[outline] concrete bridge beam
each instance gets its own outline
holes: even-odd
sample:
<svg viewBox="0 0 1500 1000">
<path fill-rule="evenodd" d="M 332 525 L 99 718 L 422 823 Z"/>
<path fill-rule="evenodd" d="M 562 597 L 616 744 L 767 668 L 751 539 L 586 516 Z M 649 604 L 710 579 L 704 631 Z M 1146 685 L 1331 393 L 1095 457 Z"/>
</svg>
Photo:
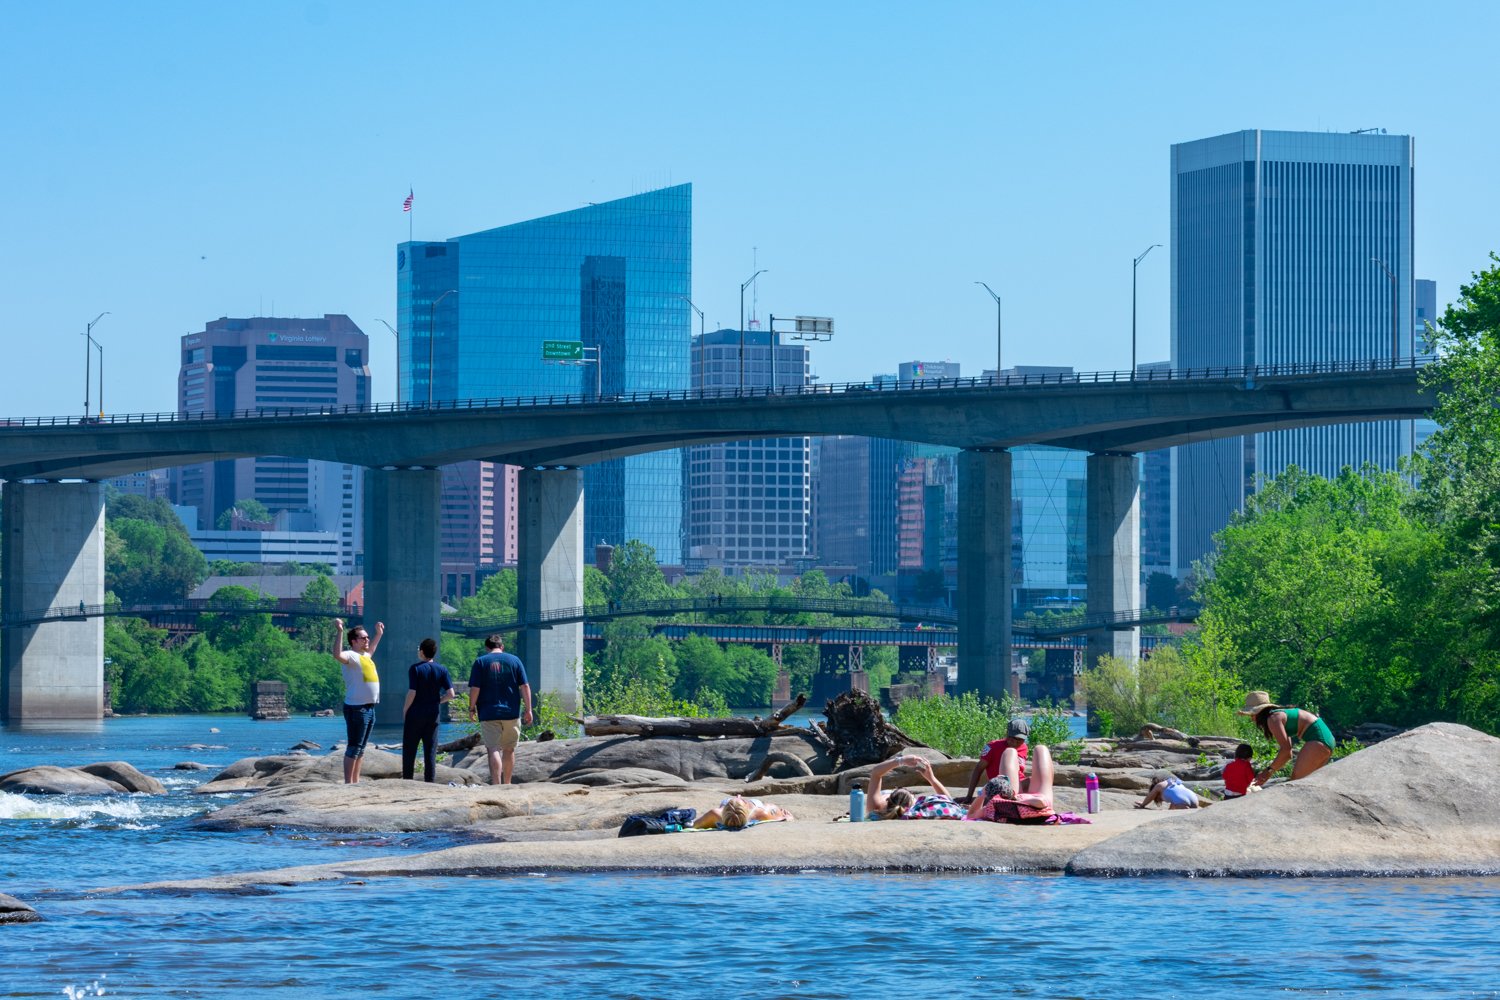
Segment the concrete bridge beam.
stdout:
<svg viewBox="0 0 1500 1000">
<path fill-rule="evenodd" d="M 958 576 L 956 597 L 958 616 L 958 689 L 997 699 L 1009 690 L 1011 670 L 1012 614 L 1011 580 L 1012 566 L 1012 457 L 1004 449 L 966 449 L 958 455 Z"/>
<path fill-rule="evenodd" d="M 584 604 L 583 471 L 577 468 L 521 470 L 518 479 L 518 612 L 524 617 Z M 521 631 L 518 654 L 525 665 L 534 695 L 552 691 L 558 698 L 562 709 L 570 714 L 579 711 L 582 694 L 583 624 L 579 622 Z"/>
<path fill-rule="evenodd" d="M 1139 475 L 1137 455 L 1121 453 L 1092 454 L 1086 459 L 1087 549 L 1087 610 L 1090 615 L 1130 611 L 1140 608 L 1139 515 Z M 1116 630 L 1100 629 L 1088 634 L 1087 666 L 1092 667 L 1103 654 L 1133 661 L 1139 658 L 1139 628 Z"/>
<path fill-rule="evenodd" d="M 3 497 L 4 548 L 3 557 L 3 612 L 6 618 L 43 608 L 103 604 L 104 595 L 104 493 L 101 483 L 6 482 Z M 100 719 L 103 712 L 103 617 L 93 617 L 5 628 L 3 638 L 3 660 L 0 664 L 0 713 L 7 721 L 22 722 L 55 719 Z"/>
<path fill-rule="evenodd" d="M 433 468 L 366 469 L 365 508 L 365 589 L 364 624 L 371 629 L 377 621 L 383 621 L 387 629 L 375 656 L 381 678 L 381 700 L 376 717 L 380 724 L 400 723 L 407 685 L 406 668 L 417 659 L 417 647 L 423 637 L 439 637 L 441 624 L 439 519 L 442 471 Z M 465 665 L 449 665 L 456 668 L 454 680 L 467 680 Z"/>
</svg>

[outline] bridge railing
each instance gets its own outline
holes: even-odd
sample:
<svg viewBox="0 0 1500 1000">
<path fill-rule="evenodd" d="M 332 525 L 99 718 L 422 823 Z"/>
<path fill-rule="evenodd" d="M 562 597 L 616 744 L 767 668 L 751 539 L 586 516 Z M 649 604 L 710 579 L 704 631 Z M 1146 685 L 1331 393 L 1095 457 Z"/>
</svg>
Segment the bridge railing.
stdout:
<svg viewBox="0 0 1500 1000">
<path fill-rule="evenodd" d="M 356 618 L 362 616 L 362 607 L 357 604 L 285 601 L 276 598 L 263 596 L 250 599 L 186 599 L 170 602 L 138 603 L 111 602 L 50 607 L 26 611 L 5 617 L 0 623 L 7 627 L 22 627 L 54 621 L 63 621 L 99 617 L 146 617 L 176 614 L 261 614 L 294 615 L 306 617 L 341 617 Z"/>
<path fill-rule="evenodd" d="M 1003 387 L 1064 386 L 1087 384 L 1227 381 L 1242 382 L 1271 377 L 1335 375 L 1421 369 L 1434 359 L 1427 356 L 1398 359 L 1378 359 L 1132 371 L 1011 373 L 973 377 L 927 378 L 899 381 L 870 381 L 792 386 L 707 387 L 681 390 L 637 391 L 601 396 L 591 393 L 519 395 L 425 402 L 263 407 L 226 411 L 133 413 L 98 416 L 55 416 L 0 419 L 0 427 L 44 427 L 283 419 L 291 417 L 421 413 L 559 406 L 636 404 L 752 398 L 882 394 Z"/>
<path fill-rule="evenodd" d="M 878 617 L 954 624 L 957 614 L 950 608 L 902 605 L 887 601 L 857 598 L 820 598 L 711 596 L 635 602 L 610 602 L 557 609 L 524 618 L 515 612 L 492 616 L 448 616 L 443 619 L 444 628 L 472 634 L 513 631 L 519 628 L 540 627 L 592 619 L 707 613 L 723 614 L 749 612 L 792 614 L 819 613 L 845 617 Z M 147 616 L 178 614 L 263 614 L 363 618 L 363 608 L 356 604 L 288 601 L 264 596 L 242 599 L 213 597 L 156 603 L 131 603 L 111 602 L 39 609 L 8 617 L 2 623 L 9 627 L 105 616 Z"/>
</svg>

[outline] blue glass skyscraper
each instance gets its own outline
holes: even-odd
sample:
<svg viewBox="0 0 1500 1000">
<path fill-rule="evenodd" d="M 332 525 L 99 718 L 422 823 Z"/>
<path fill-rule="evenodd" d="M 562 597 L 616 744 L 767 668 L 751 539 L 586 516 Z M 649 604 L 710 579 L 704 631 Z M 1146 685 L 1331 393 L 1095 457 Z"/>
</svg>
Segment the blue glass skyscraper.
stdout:
<svg viewBox="0 0 1500 1000">
<path fill-rule="evenodd" d="M 397 278 L 401 346 L 400 395 L 403 400 L 528 396 L 540 393 L 617 393 L 689 388 L 690 336 L 688 296 L 691 290 L 691 185 L 680 185 L 438 242 L 409 242 L 398 247 Z M 638 540 L 650 543 L 663 563 L 680 562 L 681 512 L 681 452 L 671 450 L 598 463 L 585 470 L 585 542 Z M 543 363 L 543 340 L 579 341 L 598 350 L 599 366 Z"/>
<path fill-rule="evenodd" d="M 1412 351 L 1413 143 L 1410 136 L 1359 133 L 1312 133 L 1247 130 L 1171 147 L 1172 276 L 1172 367 L 1243 366 L 1410 357 Z M 1195 444 L 1175 450 L 1175 566 L 1182 572 L 1211 548 L 1212 536 L 1260 483 L 1293 464 L 1323 476 L 1368 462 L 1390 469 L 1411 447 L 1411 423 L 1389 421 L 1281 431 Z"/>
</svg>

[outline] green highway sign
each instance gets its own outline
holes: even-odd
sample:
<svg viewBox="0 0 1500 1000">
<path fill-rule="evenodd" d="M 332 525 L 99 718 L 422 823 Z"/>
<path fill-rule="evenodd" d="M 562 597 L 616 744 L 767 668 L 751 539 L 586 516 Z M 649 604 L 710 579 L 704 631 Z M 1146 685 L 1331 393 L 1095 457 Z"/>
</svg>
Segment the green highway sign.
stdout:
<svg viewBox="0 0 1500 1000">
<path fill-rule="evenodd" d="M 544 340 L 542 344 L 542 359 L 560 361 L 583 361 L 583 343 L 578 341 Z"/>
</svg>

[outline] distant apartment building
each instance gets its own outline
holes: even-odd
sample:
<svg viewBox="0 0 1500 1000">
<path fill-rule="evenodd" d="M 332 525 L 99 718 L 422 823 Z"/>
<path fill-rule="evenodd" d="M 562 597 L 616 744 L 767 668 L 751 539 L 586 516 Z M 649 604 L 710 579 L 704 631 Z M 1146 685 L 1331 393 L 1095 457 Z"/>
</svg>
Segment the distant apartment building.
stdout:
<svg viewBox="0 0 1500 1000">
<path fill-rule="evenodd" d="M 792 436 L 687 447 L 684 488 L 684 549 L 689 567 L 733 568 L 785 565 L 808 558 L 811 505 L 811 439 L 805 436 Z M 691 359 L 692 387 L 705 389 L 737 387 L 742 376 L 747 387 L 801 387 L 809 382 L 809 352 L 802 342 L 783 343 L 779 334 L 761 330 L 740 331 L 721 329 L 694 338 Z"/>
<path fill-rule="evenodd" d="M 105 481 L 107 487 L 120 494 L 139 496 L 146 499 L 165 498 L 169 496 L 170 471 L 163 469 L 136 472 L 111 478 Z"/>
<path fill-rule="evenodd" d="M 1413 139 L 1403 135 L 1246 130 L 1171 147 L 1172 364 L 1175 369 L 1412 357 L 1413 346 Z M 1174 449 L 1174 565 L 1182 573 L 1212 548 L 1212 537 L 1260 484 L 1292 464 L 1325 477 L 1370 462 L 1388 470 L 1412 450 L 1415 434 L 1410 421 L 1383 421 L 1285 430 L 1200 443 Z"/>
<path fill-rule="evenodd" d="M 679 185 L 439 241 L 401 243 L 396 252 L 396 285 L 400 351 L 399 398 L 408 401 L 570 394 L 587 395 L 687 389 L 689 384 L 691 260 L 691 185 Z M 679 562 L 682 531 L 682 458 L 678 449 L 592 463 L 584 469 L 586 543 L 645 541 L 663 563 Z M 514 560 L 514 470 L 471 468 L 444 470 L 442 535 L 444 587 L 460 597 L 490 565 Z M 542 359 L 543 341 L 581 341 L 592 360 L 587 364 L 555 364 Z"/>
<path fill-rule="evenodd" d="M 364 405 L 370 401 L 367 336 L 345 315 L 329 314 L 319 318 L 223 318 L 207 323 L 203 331 L 182 336 L 178 388 L 178 412 L 183 415 L 265 410 L 296 411 L 349 404 Z M 336 539 L 339 548 L 330 560 L 340 572 L 354 572 L 360 567 L 362 477 L 354 467 L 281 456 L 264 456 L 193 464 L 172 469 L 172 493 L 175 504 L 197 508 L 199 521 L 188 528 L 212 532 L 220 516 L 241 499 L 256 499 L 272 512 L 300 512 L 312 515 L 316 530 Z"/>
</svg>

